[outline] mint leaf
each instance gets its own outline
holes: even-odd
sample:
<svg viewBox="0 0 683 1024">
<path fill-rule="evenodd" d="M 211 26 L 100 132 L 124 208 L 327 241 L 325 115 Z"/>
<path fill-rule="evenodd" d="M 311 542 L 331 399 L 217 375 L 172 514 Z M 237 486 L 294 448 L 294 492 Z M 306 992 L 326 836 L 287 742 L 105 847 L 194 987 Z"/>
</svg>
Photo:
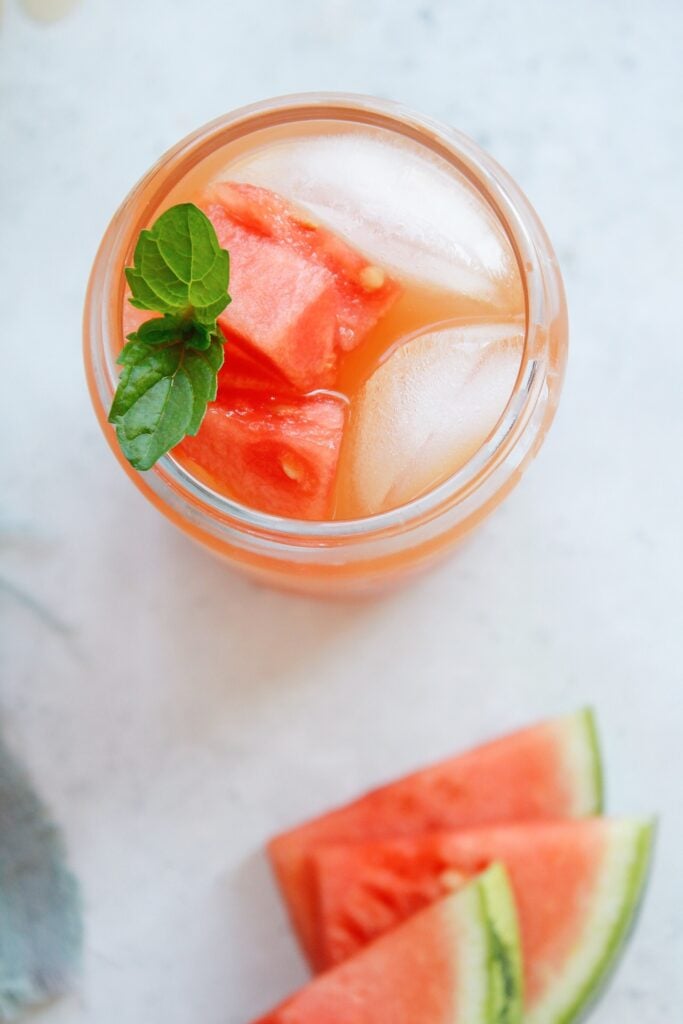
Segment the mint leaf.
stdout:
<svg viewBox="0 0 683 1024">
<path fill-rule="evenodd" d="M 210 347 L 213 335 L 211 327 L 177 315 L 167 314 L 163 317 L 152 319 L 143 323 L 134 334 L 128 335 L 129 340 L 139 341 L 154 346 L 177 342 L 182 342 L 193 348 L 204 350 Z"/>
<path fill-rule="evenodd" d="M 183 346 L 178 344 L 162 348 L 149 346 L 139 341 L 131 341 L 125 345 L 117 361 L 124 366 L 108 418 L 112 424 L 118 424 L 140 398 L 159 382 L 174 375 L 178 370 L 184 351 Z"/>
<path fill-rule="evenodd" d="M 186 344 L 191 348 L 199 350 L 205 350 L 209 349 L 216 335 L 214 326 L 213 330 L 204 324 L 192 322 L 190 331 L 186 331 L 184 338 Z"/>
<path fill-rule="evenodd" d="M 224 339 L 215 321 L 229 302 L 229 253 L 220 247 L 213 225 L 201 210 L 190 203 L 167 209 L 149 230 L 142 231 L 135 248 L 133 266 L 125 270 L 132 295 L 130 304 L 162 314 L 145 322 L 129 337 L 118 358 L 122 371 L 109 415 L 124 455 L 135 469 L 145 471 L 187 435 L 197 434 L 209 404 L 217 395 L 217 375 L 224 358 Z"/>
<path fill-rule="evenodd" d="M 182 332 L 185 321 L 182 317 L 166 313 L 165 317 L 152 319 L 142 323 L 136 332 L 127 336 L 129 340 L 142 342 L 153 346 L 171 343 L 182 340 Z"/>
<path fill-rule="evenodd" d="M 117 424 L 117 435 L 122 451 L 133 467 L 139 470 L 148 470 L 166 452 L 180 442 L 185 435 L 192 415 L 193 403 L 192 391 L 187 377 L 178 367 L 174 373 L 158 380 L 148 389 L 143 392 Z"/>
<path fill-rule="evenodd" d="M 116 425 L 118 440 L 126 457 L 137 470 L 148 470 L 162 455 L 181 441 L 188 434 L 197 434 L 208 405 L 216 396 L 218 370 L 223 363 L 223 342 L 214 337 L 209 349 L 202 352 L 176 345 L 163 348 L 151 348 L 138 342 L 130 342 L 123 351 L 124 369 L 108 420 Z"/>
<path fill-rule="evenodd" d="M 193 395 L 192 413 L 185 433 L 192 435 L 196 435 L 202 423 L 208 403 L 215 399 L 217 391 L 217 374 L 224 361 L 224 343 L 215 337 L 211 340 L 209 349 L 204 351 L 188 350 L 186 354 L 183 369 L 190 383 Z"/>
<path fill-rule="evenodd" d="M 131 303 L 136 307 L 162 313 L 178 313 L 204 324 L 212 325 L 228 303 L 229 254 L 221 248 L 212 224 L 199 208 L 191 204 L 180 204 L 169 209 L 159 217 L 151 229 L 141 231 L 134 253 L 134 267 L 126 269 L 126 275 L 132 294 Z"/>
<path fill-rule="evenodd" d="M 151 468 L 158 458 L 181 441 L 184 436 L 197 434 L 204 417 L 208 403 L 216 398 L 218 372 L 224 360 L 224 344 L 218 337 L 212 337 L 208 350 L 200 351 L 177 344 L 161 347 L 152 347 L 135 340 L 127 343 L 118 360 L 124 367 L 108 419 L 116 425 L 118 440 L 126 457 L 136 469 L 145 470 Z"/>
</svg>

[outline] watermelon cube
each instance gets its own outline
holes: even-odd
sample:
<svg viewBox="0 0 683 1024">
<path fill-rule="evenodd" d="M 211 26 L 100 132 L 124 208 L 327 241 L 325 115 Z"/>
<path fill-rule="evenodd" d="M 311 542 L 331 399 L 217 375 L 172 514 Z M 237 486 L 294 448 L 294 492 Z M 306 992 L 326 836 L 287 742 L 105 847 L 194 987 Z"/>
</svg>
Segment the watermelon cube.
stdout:
<svg viewBox="0 0 683 1024">
<path fill-rule="evenodd" d="M 226 335 L 225 361 L 218 373 L 217 388 L 217 402 L 231 402 L 234 391 L 253 391 L 266 393 L 272 395 L 292 395 L 297 394 L 292 385 L 266 361 L 258 358 L 239 347 L 239 342 L 231 335 Z"/>
<path fill-rule="evenodd" d="M 174 451 L 182 459 L 189 459 L 209 482 L 248 506 L 278 516 L 310 520 L 322 519 L 330 514 L 333 497 L 334 481 L 345 417 L 345 403 L 333 395 L 283 396 L 253 391 L 232 391 L 228 389 L 207 411 L 198 434 L 194 437 L 186 437 Z"/>
<path fill-rule="evenodd" d="M 233 220 L 219 204 L 210 204 L 205 211 L 212 221 L 220 243 L 230 254 L 230 289 L 232 301 L 218 320 L 221 328 L 266 359 L 298 389 L 303 392 L 328 386 L 333 382 L 336 363 L 335 345 L 337 300 L 333 277 L 328 270 L 305 259 L 292 249 L 247 230 Z"/>
<path fill-rule="evenodd" d="M 315 223 L 306 213 L 297 210 L 283 198 L 269 190 L 238 182 L 222 182 L 211 187 L 207 195 L 211 201 L 209 210 L 219 205 L 231 221 L 262 241 L 273 240 L 318 268 L 327 270 L 333 279 L 336 298 L 335 322 L 335 340 L 339 350 L 348 351 L 356 347 L 400 296 L 402 287 L 379 267 L 371 264 L 360 252 L 329 230 Z M 235 284 L 231 289 L 237 297 L 238 290 Z"/>
</svg>

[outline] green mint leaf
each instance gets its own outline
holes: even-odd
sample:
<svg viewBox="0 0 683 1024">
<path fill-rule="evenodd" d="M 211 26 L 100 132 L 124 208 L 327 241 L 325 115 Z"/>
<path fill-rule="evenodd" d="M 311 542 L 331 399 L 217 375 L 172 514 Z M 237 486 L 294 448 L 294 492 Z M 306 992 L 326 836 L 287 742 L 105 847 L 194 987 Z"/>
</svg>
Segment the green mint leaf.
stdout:
<svg viewBox="0 0 683 1024">
<path fill-rule="evenodd" d="M 224 348 L 222 338 L 213 336 L 208 349 L 201 351 L 176 344 L 165 347 L 151 347 L 134 339 L 125 346 L 118 361 L 124 366 L 109 417 L 110 422 L 116 425 L 119 443 L 125 456 L 137 470 L 146 470 L 187 435 L 197 433 L 203 420 L 208 403 L 216 398 L 218 371 L 223 364 Z"/>
<path fill-rule="evenodd" d="M 131 340 L 124 346 L 117 359 L 117 363 L 122 366 L 132 365 L 139 360 L 139 354 L 148 354 L 150 350 L 148 346 L 137 341 L 135 335 L 130 335 Z M 114 406 L 112 405 L 109 416 L 109 421 L 114 423 L 115 419 L 113 412 Z M 122 373 L 115 397 L 116 402 L 123 377 Z"/>
<path fill-rule="evenodd" d="M 153 348 L 133 341 L 124 350 L 126 360 L 109 418 L 116 426 L 119 443 L 126 457 L 135 469 L 148 470 L 161 456 L 183 439 L 194 415 L 194 399 L 192 385 L 183 368 L 185 353 L 183 345 L 174 345 L 164 349 Z"/>
<path fill-rule="evenodd" d="M 205 350 L 210 347 L 215 328 L 215 323 L 213 331 L 210 326 L 173 314 L 167 314 L 163 317 L 153 319 L 144 322 L 136 331 L 128 336 L 128 340 L 140 342 L 152 346 L 182 343 L 199 350 Z"/>
<path fill-rule="evenodd" d="M 134 252 L 134 266 L 126 269 L 132 305 L 162 314 L 145 322 L 130 335 L 117 360 L 122 370 L 109 415 L 124 455 L 135 469 L 145 471 L 187 435 L 199 431 L 208 403 L 216 399 L 217 376 L 224 360 L 224 339 L 215 321 L 229 302 L 229 253 L 221 249 L 211 221 L 193 204 L 182 204 L 164 212 L 149 231 L 142 231 Z"/>
<path fill-rule="evenodd" d="M 187 346 L 193 349 L 204 351 L 209 349 L 215 336 L 215 325 L 213 330 L 205 324 L 192 322 L 190 330 L 186 332 L 184 339 Z"/>
<path fill-rule="evenodd" d="M 127 335 L 129 340 L 142 342 L 151 346 L 162 345 L 182 341 L 186 321 L 179 315 L 167 314 L 161 318 L 156 318 L 143 322 L 134 334 Z"/>
<path fill-rule="evenodd" d="M 185 435 L 192 416 L 193 404 L 192 390 L 186 375 L 179 371 L 174 374 L 163 378 L 142 394 L 126 415 L 117 423 L 117 437 L 123 453 L 134 468 L 143 471 L 151 468 L 160 457 L 181 441 Z"/>
<path fill-rule="evenodd" d="M 186 433 L 190 435 L 196 435 L 201 425 L 209 402 L 215 399 L 217 391 L 217 374 L 224 362 L 224 342 L 216 336 L 210 339 L 209 348 L 203 351 L 188 349 L 186 353 L 183 368 L 191 386 L 193 398 L 192 413 L 187 428 Z"/>
<path fill-rule="evenodd" d="M 166 314 L 179 314 L 211 327 L 228 303 L 229 256 L 226 250 L 221 249 L 213 225 L 203 212 L 193 204 L 180 204 L 164 212 L 150 229 L 141 231 L 134 253 L 134 266 L 125 270 L 132 295 L 131 302 L 136 307 Z"/>
<path fill-rule="evenodd" d="M 172 378 L 179 369 L 185 348 L 179 344 L 163 347 L 151 347 L 141 342 L 133 340 L 126 344 L 117 361 L 124 367 L 109 414 L 109 422 L 119 424 L 143 395 L 163 380 Z"/>
</svg>

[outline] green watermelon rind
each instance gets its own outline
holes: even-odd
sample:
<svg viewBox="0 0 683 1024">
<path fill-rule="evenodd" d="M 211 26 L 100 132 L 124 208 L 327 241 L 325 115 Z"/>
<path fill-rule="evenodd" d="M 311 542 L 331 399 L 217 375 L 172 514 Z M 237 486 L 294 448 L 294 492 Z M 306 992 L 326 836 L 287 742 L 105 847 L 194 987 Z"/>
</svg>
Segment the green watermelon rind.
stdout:
<svg viewBox="0 0 683 1024">
<path fill-rule="evenodd" d="M 487 921 L 480 891 L 478 878 L 459 891 L 445 898 L 441 904 L 448 926 L 453 953 L 457 983 L 457 1013 L 454 1007 L 453 1018 L 454 1022 L 461 1019 L 482 1024 L 489 1024 L 488 1015 L 491 985 L 489 966 Z"/>
<path fill-rule="evenodd" d="M 604 812 L 605 798 L 605 782 L 599 734 L 594 709 L 587 707 L 578 712 L 582 716 L 588 747 L 591 755 L 592 765 L 592 780 L 594 792 L 594 814 L 598 815 Z"/>
<path fill-rule="evenodd" d="M 592 708 L 585 707 L 563 718 L 557 719 L 550 726 L 556 730 L 556 738 L 563 756 L 568 788 L 572 805 L 567 808 L 567 816 L 578 818 L 596 816 L 602 813 L 604 808 L 604 776 L 602 764 L 601 749 L 595 714 Z"/>
<path fill-rule="evenodd" d="M 487 1015 L 487 1024 L 520 1024 L 523 1014 L 523 976 L 521 944 L 515 901 L 506 869 L 501 863 L 495 863 L 477 881 L 483 914 L 486 920 L 488 947 L 489 997 Z"/>
<path fill-rule="evenodd" d="M 549 1016 L 546 1008 L 530 1012 L 527 1017 L 529 1024 L 574 1024 L 584 1016 L 600 997 L 616 966 L 635 924 L 645 891 L 654 842 L 655 821 L 630 821 L 632 848 L 631 860 L 626 877 L 619 909 L 600 957 L 595 962 L 590 973 L 577 990 L 569 1004 L 561 1009 L 556 1016 Z"/>
<path fill-rule="evenodd" d="M 453 1020 L 479 1024 L 522 1024 L 522 979 L 520 941 L 514 898 L 505 867 L 495 863 L 460 890 L 440 902 L 450 931 L 455 966 L 456 992 Z M 510 980 L 510 990 L 506 993 L 501 981 L 503 971 Z"/>
</svg>

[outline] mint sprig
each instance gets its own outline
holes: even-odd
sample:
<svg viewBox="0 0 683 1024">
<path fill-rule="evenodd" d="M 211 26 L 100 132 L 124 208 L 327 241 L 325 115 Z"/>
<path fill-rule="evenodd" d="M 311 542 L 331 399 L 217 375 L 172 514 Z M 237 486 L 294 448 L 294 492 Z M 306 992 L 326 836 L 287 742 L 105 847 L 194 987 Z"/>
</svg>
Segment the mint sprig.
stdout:
<svg viewBox="0 0 683 1024">
<path fill-rule="evenodd" d="M 211 221 L 193 204 L 179 204 L 164 212 L 149 230 L 142 230 L 134 252 L 134 266 L 125 269 L 133 306 L 163 314 L 142 324 L 139 329 L 130 335 L 118 358 L 122 370 L 108 419 L 115 427 L 122 452 L 135 469 L 146 470 L 187 435 L 197 434 L 209 403 L 216 398 L 217 375 L 224 359 L 224 340 L 215 321 L 228 304 L 229 253 L 221 248 Z"/>
</svg>

